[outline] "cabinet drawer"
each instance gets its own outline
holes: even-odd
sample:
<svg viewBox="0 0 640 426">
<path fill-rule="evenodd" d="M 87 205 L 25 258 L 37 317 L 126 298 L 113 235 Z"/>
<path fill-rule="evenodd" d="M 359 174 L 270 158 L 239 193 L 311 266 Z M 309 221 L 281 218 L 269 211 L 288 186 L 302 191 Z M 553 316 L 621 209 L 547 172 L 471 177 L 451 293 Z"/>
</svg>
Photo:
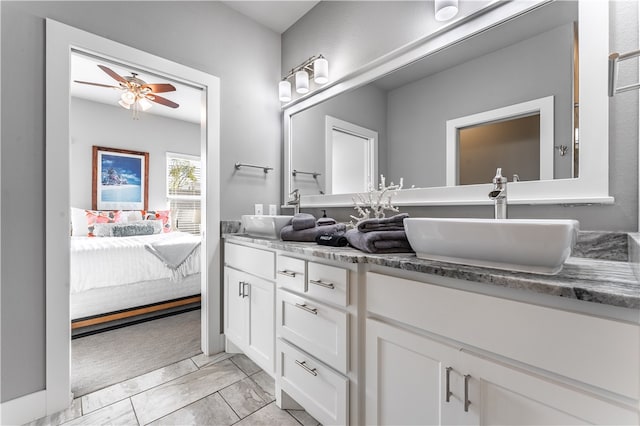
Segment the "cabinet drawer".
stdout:
<svg viewBox="0 0 640 426">
<path fill-rule="evenodd" d="M 278 287 L 282 287 L 301 293 L 305 292 L 305 262 L 306 261 L 281 255 L 278 255 L 277 260 L 277 266 L 276 270 Z"/>
<path fill-rule="evenodd" d="M 266 251 L 230 243 L 225 243 L 225 264 L 233 267 L 270 280 L 274 280 L 275 252 Z"/>
<path fill-rule="evenodd" d="M 312 416 L 325 425 L 347 425 L 348 401 L 348 379 L 335 372 L 312 357 L 283 341 L 278 338 L 278 361 L 279 381 L 282 389 L 306 409 Z"/>
<path fill-rule="evenodd" d="M 313 262 L 309 262 L 307 274 L 307 294 L 314 298 L 340 306 L 348 306 L 348 270 L 342 268 L 320 264 Z"/>
<path fill-rule="evenodd" d="M 320 303 L 309 301 L 295 294 L 279 289 L 277 295 L 276 333 L 305 350 L 344 374 L 347 372 L 348 348 L 348 340 L 347 313 L 343 312 Z"/>
</svg>

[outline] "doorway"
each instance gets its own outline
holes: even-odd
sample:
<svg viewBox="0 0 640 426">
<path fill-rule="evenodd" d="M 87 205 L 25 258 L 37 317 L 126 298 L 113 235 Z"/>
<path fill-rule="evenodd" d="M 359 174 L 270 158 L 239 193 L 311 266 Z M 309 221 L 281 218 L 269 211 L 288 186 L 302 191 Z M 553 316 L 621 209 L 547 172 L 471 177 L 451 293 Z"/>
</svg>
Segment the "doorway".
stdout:
<svg viewBox="0 0 640 426">
<path fill-rule="evenodd" d="M 48 19 L 46 25 L 46 64 L 47 68 L 46 91 L 46 242 L 46 371 L 47 415 L 66 408 L 71 401 L 70 384 L 70 318 L 69 287 L 70 265 L 69 247 L 70 165 L 69 133 L 70 85 L 70 54 L 74 51 L 104 58 L 117 63 L 123 63 L 200 88 L 205 92 L 201 105 L 200 138 L 202 169 L 202 193 L 207 201 L 202 208 L 201 278 L 200 282 L 202 298 L 201 349 L 206 354 L 218 353 L 224 349 L 220 320 L 220 281 L 219 261 L 220 257 L 219 200 L 219 79 L 208 74 Z"/>
</svg>

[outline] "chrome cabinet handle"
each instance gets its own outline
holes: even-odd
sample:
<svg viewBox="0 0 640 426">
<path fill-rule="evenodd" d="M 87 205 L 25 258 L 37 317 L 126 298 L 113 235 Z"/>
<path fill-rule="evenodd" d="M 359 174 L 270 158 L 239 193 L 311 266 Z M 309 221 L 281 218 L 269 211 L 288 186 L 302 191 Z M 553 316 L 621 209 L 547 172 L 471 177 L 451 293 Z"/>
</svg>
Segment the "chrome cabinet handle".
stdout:
<svg viewBox="0 0 640 426">
<path fill-rule="evenodd" d="M 469 375 L 464 375 L 464 387 L 465 385 L 464 394 L 464 411 L 467 412 L 469 411 L 469 406 L 471 403 L 469 400 L 469 381 L 472 377 Z"/>
<path fill-rule="evenodd" d="M 314 280 L 310 279 L 309 282 L 312 284 L 320 286 L 326 288 L 331 289 L 335 289 L 335 285 L 333 283 L 329 282 L 324 282 L 320 280 Z"/>
<path fill-rule="evenodd" d="M 249 292 L 245 293 L 245 285 L 247 288 L 250 284 L 246 282 L 243 282 L 242 285 L 242 298 L 247 297 L 249 296 Z"/>
<path fill-rule="evenodd" d="M 289 277 L 295 278 L 296 276 L 296 272 L 291 271 L 284 269 L 286 270 L 277 271 L 278 274 L 283 275 Z"/>
<path fill-rule="evenodd" d="M 316 368 L 310 368 L 306 365 L 306 361 L 302 361 L 295 360 L 296 364 L 303 368 L 306 371 L 310 374 L 314 376 L 317 376 L 317 373 Z"/>
<path fill-rule="evenodd" d="M 450 373 L 452 369 L 452 367 L 446 367 L 446 383 L 445 398 L 445 402 L 450 402 L 450 396 L 453 394 L 450 390 Z"/>
<path fill-rule="evenodd" d="M 238 295 L 239 297 L 243 297 L 243 286 L 244 282 L 243 281 L 239 281 L 238 284 Z"/>
<path fill-rule="evenodd" d="M 315 315 L 319 314 L 317 308 L 311 308 L 305 304 L 301 304 L 295 303 L 295 306 L 299 308 Z"/>
</svg>

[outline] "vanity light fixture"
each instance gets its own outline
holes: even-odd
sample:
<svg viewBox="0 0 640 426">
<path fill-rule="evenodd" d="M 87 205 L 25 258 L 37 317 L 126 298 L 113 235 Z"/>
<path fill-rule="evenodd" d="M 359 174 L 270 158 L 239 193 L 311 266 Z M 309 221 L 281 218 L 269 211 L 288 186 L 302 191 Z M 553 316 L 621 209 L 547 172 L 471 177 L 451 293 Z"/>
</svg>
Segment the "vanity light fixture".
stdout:
<svg viewBox="0 0 640 426">
<path fill-rule="evenodd" d="M 436 21 L 446 21 L 451 19 L 457 15 L 458 11 L 458 0 L 434 0 L 435 16 Z"/>
<path fill-rule="evenodd" d="M 291 92 L 291 84 L 290 79 L 295 78 L 295 89 L 297 93 L 304 94 L 310 92 L 310 78 L 312 78 L 316 84 L 321 85 L 328 83 L 329 79 L 329 67 L 327 59 L 320 54 L 310 58 L 290 71 L 280 82 L 278 87 L 279 91 L 279 97 L 280 101 L 285 102 L 291 101 L 292 97 Z"/>
</svg>

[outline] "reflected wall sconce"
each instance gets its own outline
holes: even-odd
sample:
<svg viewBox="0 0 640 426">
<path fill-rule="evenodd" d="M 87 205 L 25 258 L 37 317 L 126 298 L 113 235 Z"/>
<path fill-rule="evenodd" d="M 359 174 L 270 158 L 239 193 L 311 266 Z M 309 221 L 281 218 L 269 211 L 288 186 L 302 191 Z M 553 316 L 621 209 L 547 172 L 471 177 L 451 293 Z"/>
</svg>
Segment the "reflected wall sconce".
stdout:
<svg viewBox="0 0 640 426">
<path fill-rule="evenodd" d="M 451 19 L 457 15 L 458 11 L 458 0 L 435 0 L 434 4 L 435 12 L 435 19 L 438 21 L 446 21 Z"/>
<path fill-rule="evenodd" d="M 279 83 L 279 97 L 280 101 L 285 102 L 291 101 L 292 97 L 291 91 L 292 87 L 290 80 L 293 78 L 296 92 L 300 94 L 307 94 L 310 90 L 310 79 L 312 78 L 316 84 L 321 85 L 328 83 L 329 79 L 329 71 L 327 59 L 321 54 L 310 58 L 290 71 Z"/>
</svg>

